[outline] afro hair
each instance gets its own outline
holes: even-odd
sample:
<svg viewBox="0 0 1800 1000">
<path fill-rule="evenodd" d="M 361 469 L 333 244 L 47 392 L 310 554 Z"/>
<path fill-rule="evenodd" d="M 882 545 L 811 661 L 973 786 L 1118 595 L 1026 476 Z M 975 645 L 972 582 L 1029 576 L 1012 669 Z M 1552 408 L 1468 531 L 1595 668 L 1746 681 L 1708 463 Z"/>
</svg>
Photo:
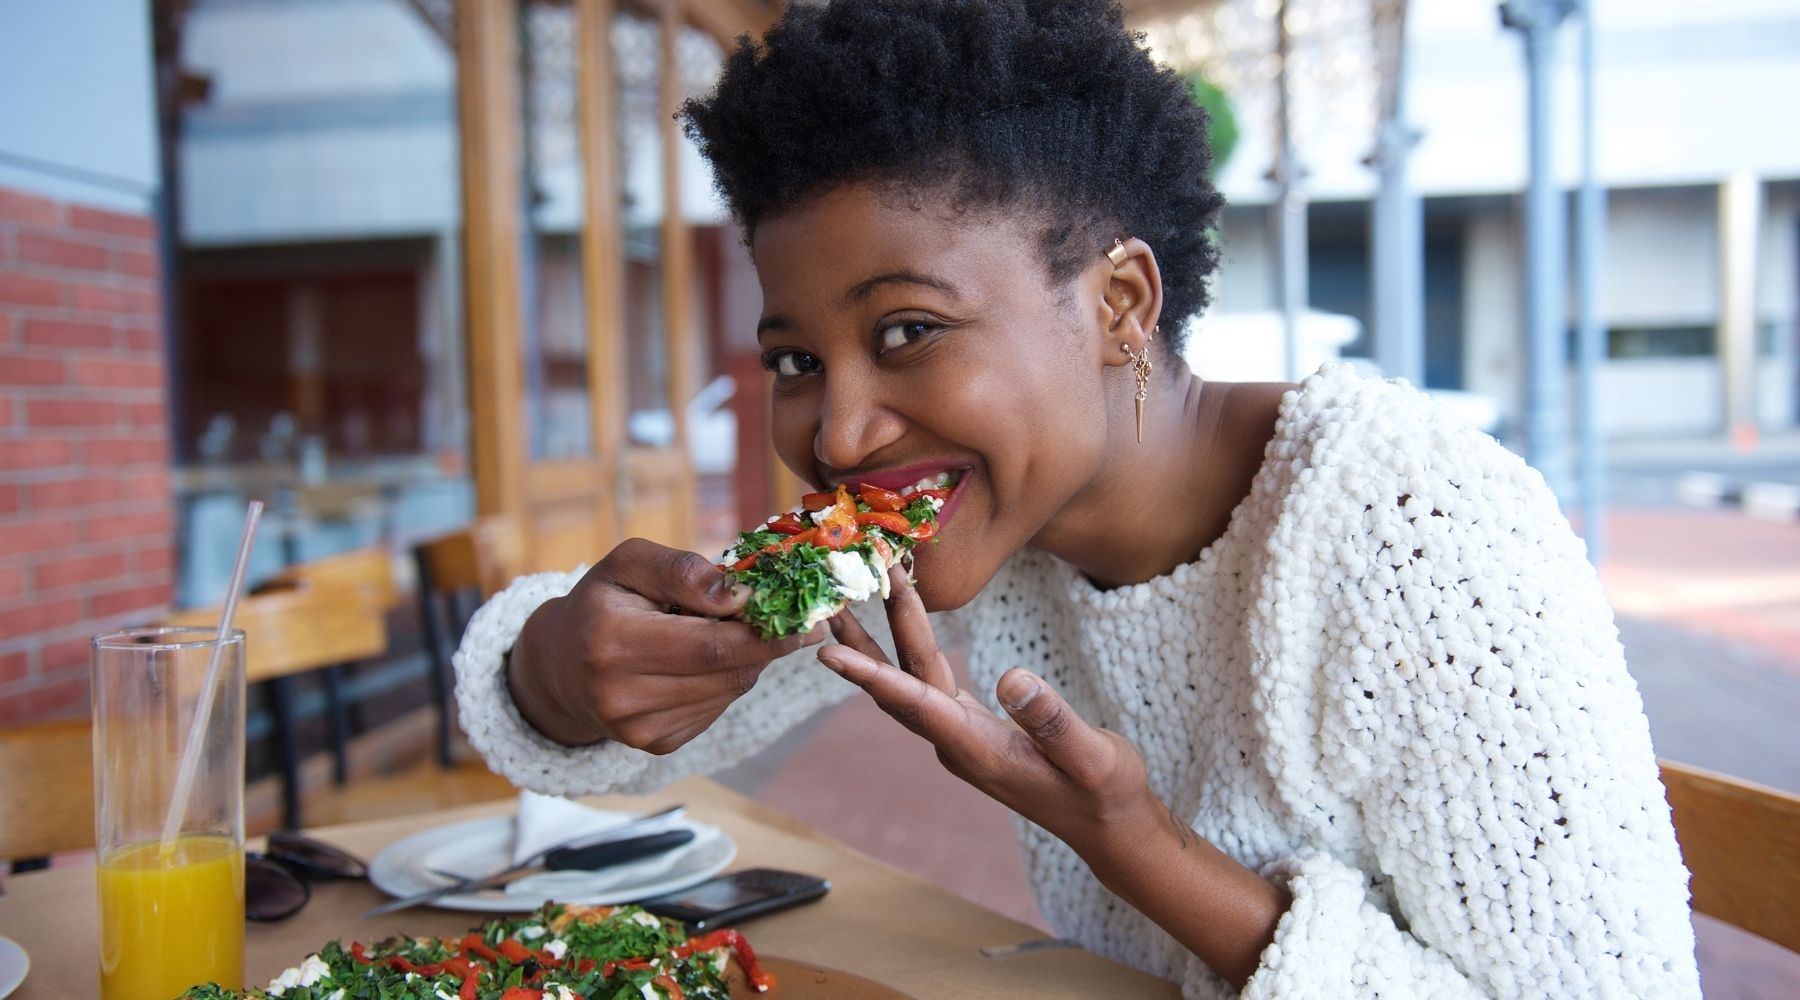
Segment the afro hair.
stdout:
<svg viewBox="0 0 1800 1000">
<path fill-rule="evenodd" d="M 960 208 L 1031 212 L 1050 284 L 1061 288 L 1120 236 L 1140 237 L 1155 250 L 1163 277 L 1162 341 L 1179 352 L 1185 322 L 1207 305 L 1207 278 L 1218 262 L 1211 232 L 1224 201 L 1209 181 L 1207 120 L 1185 78 L 1155 64 L 1116 3 L 1099 0 L 835 0 L 826 6 L 791 5 L 760 43 L 741 37 L 712 94 L 684 105 L 685 129 L 714 167 L 718 187 L 749 239 L 763 218 L 843 183 L 869 181 L 952 197 Z"/>
</svg>

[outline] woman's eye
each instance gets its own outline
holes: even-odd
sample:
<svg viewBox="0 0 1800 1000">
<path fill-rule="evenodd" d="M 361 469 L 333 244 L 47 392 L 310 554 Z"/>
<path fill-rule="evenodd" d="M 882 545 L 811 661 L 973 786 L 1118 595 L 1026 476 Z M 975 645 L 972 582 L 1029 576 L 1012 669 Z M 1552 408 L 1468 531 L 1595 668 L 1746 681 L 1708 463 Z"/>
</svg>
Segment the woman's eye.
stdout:
<svg viewBox="0 0 1800 1000">
<path fill-rule="evenodd" d="M 796 377 L 814 373 L 821 368 L 819 360 L 814 356 L 800 351 L 787 350 L 772 352 L 763 359 L 763 366 L 780 377 Z"/>
<path fill-rule="evenodd" d="M 877 331 L 876 346 L 878 353 L 892 350 L 903 347 L 927 336 L 938 327 L 938 324 L 923 320 L 905 320 L 885 325 Z"/>
</svg>

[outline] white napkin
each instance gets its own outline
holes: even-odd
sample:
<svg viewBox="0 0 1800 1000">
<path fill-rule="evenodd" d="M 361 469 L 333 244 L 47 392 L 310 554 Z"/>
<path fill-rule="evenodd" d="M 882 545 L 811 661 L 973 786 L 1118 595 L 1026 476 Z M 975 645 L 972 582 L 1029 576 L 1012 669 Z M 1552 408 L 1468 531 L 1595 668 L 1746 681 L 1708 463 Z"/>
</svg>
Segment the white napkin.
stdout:
<svg viewBox="0 0 1800 1000">
<path fill-rule="evenodd" d="M 595 809 L 565 798 L 522 791 L 515 820 L 512 859 L 516 865 L 538 853 L 576 838 L 599 833 L 630 821 L 633 817 L 629 814 Z"/>
<path fill-rule="evenodd" d="M 508 894 L 559 899 L 567 902 L 587 901 L 622 892 L 625 898 L 636 898 L 631 889 L 678 877 L 683 869 L 711 859 L 728 863 L 735 851 L 718 828 L 683 818 L 673 818 L 641 829 L 633 836 L 683 828 L 693 830 L 696 838 L 684 847 L 597 872 L 581 871 L 546 872 L 514 880 L 504 889 Z M 514 828 L 513 859 L 518 864 L 537 853 L 578 837 L 601 833 L 637 818 L 630 814 L 595 809 L 570 800 L 522 791 Z"/>
</svg>

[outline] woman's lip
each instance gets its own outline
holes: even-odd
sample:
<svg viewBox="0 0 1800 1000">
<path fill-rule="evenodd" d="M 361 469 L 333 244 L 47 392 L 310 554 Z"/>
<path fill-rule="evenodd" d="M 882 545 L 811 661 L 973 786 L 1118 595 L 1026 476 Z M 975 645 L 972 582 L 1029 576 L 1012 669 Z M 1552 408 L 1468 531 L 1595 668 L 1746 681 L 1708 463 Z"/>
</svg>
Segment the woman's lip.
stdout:
<svg viewBox="0 0 1800 1000">
<path fill-rule="evenodd" d="M 834 482 L 851 487 L 869 485 L 895 491 L 907 486 L 915 485 L 921 480 L 948 472 L 960 478 L 967 472 L 967 468 L 945 464 L 931 465 L 923 465 L 891 470 L 881 470 L 863 474 L 837 477 Z"/>
</svg>

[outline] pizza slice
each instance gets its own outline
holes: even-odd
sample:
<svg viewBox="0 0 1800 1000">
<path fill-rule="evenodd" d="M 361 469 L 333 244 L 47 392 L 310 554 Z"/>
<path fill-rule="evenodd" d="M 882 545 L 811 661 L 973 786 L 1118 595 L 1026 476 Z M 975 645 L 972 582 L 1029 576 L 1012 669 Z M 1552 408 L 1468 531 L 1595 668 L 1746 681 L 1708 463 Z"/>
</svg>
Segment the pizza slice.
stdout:
<svg viewBox="0 0 1800 1000">
<path fill-rule="evenodd" d="M 955 484 L 946 473 L 930 488 L 905 487 L 900 492 L 869 485 L 808 494 L 797 508 L 769 519 L 764 525 L 744 533 L 725 554 L 719 568 L 752 589 L 752 595 L 740 618 L 758 629 L 764 640 L 803 633 L 853 602 L 889 593 L 888 569 L 910 558 L 913 548 L 935 535 L 938 515 Z"/>
<path fill-rule="evenodd" d="M 492 921 L 460 938 L 396 937 L 374 945 L 330 943 L 272 981 L 266 989 L 231 990 L 212 984 L 190 988 L 179 1000 L 499 1000 L 730 1000 L 726 971 L 734 958 L 753 991 L 765 992 L 775 983 L 762 969 L 752 948 L 737 930 L 721 930 L 690 938 L 678 922 L 658 917 L 635 906 L 610 907 L 552 903 L 525 917 Z"/>
</svg>

